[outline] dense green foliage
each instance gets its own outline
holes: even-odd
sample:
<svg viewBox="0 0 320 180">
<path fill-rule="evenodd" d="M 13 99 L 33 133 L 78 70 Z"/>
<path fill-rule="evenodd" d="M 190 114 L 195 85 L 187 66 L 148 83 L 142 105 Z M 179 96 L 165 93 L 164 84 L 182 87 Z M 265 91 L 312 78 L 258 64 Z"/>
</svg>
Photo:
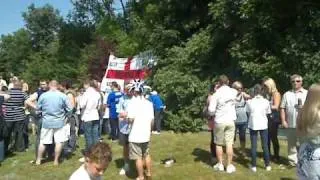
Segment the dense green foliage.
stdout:
<svg viewBox="0 0 320 180">
<path fill-rule="evenodd" d="M 222 73 L 226 74 L 233 80 L 241 80 L 248 87 L 259 81 L 263 76 L 269 76 L 275 79 L 282 92 L 290 88 L 288 79 L 291 74 L 298 73 L 304 76 L 306 86 L 318 80 L 320 75 L 317 71 L 320 67 L 320 3 L 316 0 L 287 0 L 281 1 L 271 0 L 267 1 L 257 0 L 203 0 L 199 1 L 187 0 L 147 0 L 139 1 L 130 0 L 122 8 L 122 13 L 117 14 L 112 7 L 113 0 L 90 1 L 80 0 L 74 2 L 74 8 L 67 20 L 63 20 L 59 13 L 49 5 L 36 9 L 32 4 L 23 15 L 27 27 L 9 35 L 1 36 L 0 55 L 1 70 L 6 76 L 10 72 L 20 75 L 30 83 L 34 84 L 41 78 L 71 79 L 77 82 L 88 77 L 99 79 L 103 76 L 109 53 L 113 52 L 118 56 L 131 56 L 150 49 L 158 58 L 158 62 L 148 82 L 161 93 L 168 107 L 165 125 L 170 129 L 177 131 L 199 131 L 204 122 L 201 118 L 201 112 L 210 83 L 216 76 Z"/>
</svg>

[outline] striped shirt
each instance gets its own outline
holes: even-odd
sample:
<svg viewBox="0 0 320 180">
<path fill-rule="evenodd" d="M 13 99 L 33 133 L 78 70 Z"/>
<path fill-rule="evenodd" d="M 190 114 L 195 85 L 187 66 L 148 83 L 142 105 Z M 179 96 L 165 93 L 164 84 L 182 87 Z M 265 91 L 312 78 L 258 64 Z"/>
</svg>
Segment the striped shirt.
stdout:
<svg viewBox="0 0 320 180">
<path fill-rule="evenodd" d="M 14 89 L 9 90 L 10 99 L 6 102 L 3 104 L 5 109 L 5 112 L 4 117 L 5 121 L 21 121 L 25 120 L 25 115 L 24 104 L 26 100 L 28 97 L 28 95 L 20 89 L 12 88 Z"/>
</svg>

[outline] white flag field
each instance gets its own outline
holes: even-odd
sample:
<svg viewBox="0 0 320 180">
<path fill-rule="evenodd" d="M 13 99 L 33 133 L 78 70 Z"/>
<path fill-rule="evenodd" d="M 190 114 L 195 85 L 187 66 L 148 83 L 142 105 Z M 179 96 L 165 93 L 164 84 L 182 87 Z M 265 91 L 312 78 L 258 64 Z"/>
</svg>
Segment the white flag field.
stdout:
<svg viewBox="0 0 320 180">
<path fill-rule="evenodd" d="M 127 82 L 128 84 L 131 80 L 138 79 L 145 79 L 148 69 L 153 65 L 154 61 L 152 57 L 149 53 L 145 53 L 145 54 L 137 56 L 135 56 L 131 58 L 120 58 L 113 56 L 115 55 L 110 55 L 109 58 L 108 64 L 104 77 L 102 78 L 101 87 L 101 91 L 104 91 L 111 86 L 111 82 L 116 81 L 121 87 L 122 90 Z"/>
</svg>

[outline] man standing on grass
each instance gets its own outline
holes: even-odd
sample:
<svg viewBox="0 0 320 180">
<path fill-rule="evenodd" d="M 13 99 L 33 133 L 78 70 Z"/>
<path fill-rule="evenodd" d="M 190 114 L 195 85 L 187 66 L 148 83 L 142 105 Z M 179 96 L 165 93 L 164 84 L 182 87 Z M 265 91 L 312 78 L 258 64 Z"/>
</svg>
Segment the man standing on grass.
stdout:
<svg viewBox="0 0 320 180">
<path fill-rule="evenodd" d="M 215 93 L 211 97 L 209 104 L 208 109 L 209 114 L 214 116 L 214 123 L 215 121 L 214 130 L 214 141 L 216 145 L 216 154 L 218 162 L 214 167 L 214 169 L 220 171 L 224 171 L 223 158 L 223 150 L 222 146 L 226 145 L 227 159 L 227 164 L 226 169 L 227 173 L 232 173 L 236 171 L 235 165 L 232 165 L 233 149 L 236 116 L 235 103 L 237 92 L 236 90 L 228 86 L 229 80 L 227 76 L 221 75 L 218 80 L 218 88 Z"/>
<path fill-rule="evenodd" d="M 163 117 L 163 112 L 165 108 L 165 106 L 160 96 L 157 92 L 158 91 L 153 90 L 150 94 L 151 94 L 149 98 L 149 99 L 152 103 L 154 108 L 154 111 L 155 121 L 152 133 L 158 135 L 160 134 L 161 128 L 161 124 Z"/>
<path fill-rule="evenodd" d="M 42 124 L 41 112 L 40 114 L 38 114 L 35 112 L 37 108 L 37 102 L 42 94 L 43 94 L 48 91 L 48 81 L 46 80 L 40 80 L 39 83 L 39 87 L 37 90 L 37 91 L 30 95 L 30 96 L 26 101 L 26 103 L 27 107 L 31 108 L 31 112 L 34 112 L 31 114 L 33 117 L 33 121 L 36 127 L 36 131 L 35 148 L 35 159 L 37 159 L 38 155 L 38 149 L 40 141 L 40 135 Z M 53 144 L 51 144 L 47 146 L 46 150 L 46 154 L 47 154 L 49 159 L 52 158 L 52 157 L 54 153 L 54 148 Z M 31 163 L 35 163 L 35 160 L 33 160 L 29 162 Z"/>
<path fill-rule="evenodd" d="M 295 74 L 290 77 L 293 90 L 291 90 L 286 92 L 283 96 L 282 103 L 281 101 L 280 108 L 280 116 L 282 123 L 282 124 L 285 129 L 285 133 L 287 137 L 288 147 L 288 158 L 290 165 L 295 166 L 297 163 L 297 145 L 296 124 L 297 116 L 299 111 L 303 106 L 304 102 L 305 102 L 308 91 L 302 87 L 303 82 L 301 81 L 303 80 L 301 76 L 296 74 Z"/>
<path fill-rule="evenodd" d="M 102 106 L 102 99 L 100 93 L 96 90 L 94 81 L 92 80 L 86 80 L 84 84 L 85 91 L 80 101 L 80 109 L 81 107 L 83 113 L 82 114 L 81 119 L 83 122 L 84 131 L 85 139 L 85 151 L 89 151 L 90 147 L 97 143 L 99 140 L 99 133 L 100 119 L 99 110 L 101 110 Z M 84 160 L 81 157 L 80 161 Z"/>
<path fill-rule="evenodd" d="M 119 132 L 119 121 L 118 114 L 116 108 L 118 105 L 119 101 L 122 96 L 122 94 L 120 91 L 120 87 L 116 82 L 112 82 L 111 89 L 112 87 L 112 92 L 108 95 L 107 102 L 107 106 L 109 109 L 109 119 L 111 130 L 111 138 L 112 142 L 118 140 Z"/>
<path fill-rule="evenodd" d="M 149 153 L 149 145 L 151 134 L 151 130 L 153 125 L 154 113 L 153 107 L 152 103 L 143 96 L 143 86 L 141 82 L 136 82 L 132 88 L 135 97 L 129 102 L 128 107 L 127 115 L 128 119 L 132 124 L 131 130 L 129 136 L 129 155 L 130 159 L 135 160 L 136 167 L 138 174 L 138 180 L 144 180 L 144 165 L 146 168 L 146 174 L 145 174 L 147 178 L 151 178 L 151 157 Z"/>
<path fill-rule="evenodd" d="M 132 88 L 132 84 L 128 84 L 125 88 L 124 91 L 124 95 L 120 98 L 119 103 L 118 109 L 117 110 L 119 114 L 119 143 L 122 147 L 123 145 L 123 155 L 124 165 L 121 169 L 119 173 L 121 175 L 125 175 L 129 170 L 129 141 L 128 139 L 131 128 L 131 126 L 128 121 L 127 115 L 128 105 L 132 99 L 132 92 L 129 90 Z"/>
<path fill-rule="evenodd" d="M 9 153 L 8 149 L 10 142 L 11 144 L 11 138 L 13 134 L 15 139 L 14 144 L 14 150 L 20 152 L 26 151 L 25 150 L 25 146 L 23 137 L 25 116 L 25 101 L 27 100 L 28 96 L 25 92 L 22 91 L 22 85 L 20 81 L 17 80 L 13 82 L 13 87 L 9 90 L 9 94 L 11 98 L 6 102 L 2 105 L 4 105 L 6 109 L 5 115 L 4 113 L 4 118 L 6 125 L 7 132 L 4 140 L 5 144 L 5 149 L 7 153 Z"/>
<path fill-rule="evenodd" d="M 40 134 L 40 142 L 38 150 L 38 156 L 36 162 L 37 165 L 40 165 L 43 154 L 45 150 L 45 144 L 53 144 L 53 139 L 55 144 L 55 150 L 54 165 L 59 165 L 59 158 L 62 152 L 63 144 L 68 138 L 63 127 L 64 127 L 67 113 L 71 113 L 72 107 L 70 102 L 67 96 L 58 90 L 58 81 L 52 80 L 49 84 L 49 91 L 41 95 L 38 101 L 37 106 L 37 111 L 41 112 L 42 116 L 42 126 Z"/>
</svg>

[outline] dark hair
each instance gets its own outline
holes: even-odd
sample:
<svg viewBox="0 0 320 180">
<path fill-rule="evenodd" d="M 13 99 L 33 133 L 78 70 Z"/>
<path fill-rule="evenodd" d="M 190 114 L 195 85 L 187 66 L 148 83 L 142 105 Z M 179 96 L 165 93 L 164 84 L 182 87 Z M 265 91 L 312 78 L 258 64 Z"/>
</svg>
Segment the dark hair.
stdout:
<svg viewBox="0 0 320 180">
<path fill-rule="evenodd" d="M 8 87 L 6 86 L 2 86 L 1 89 L 1 91 L 5 91 L 3 92 L 8 91 Z"/>
<path fill-rule="evenodd" d="M 98 164 L 108 165 L 112 160 L 112 152 L 110 147 L 107 143 L 103 142 L 99 142 L 94 145 L 86 152 L 85 153 L 85 157 L 89 158 L 90 160 L 90 161 L 94 162 Z"/>
<path fill-rule="evenodd" d="M 95 88 L 96 86 L 94 80 L 85 80 L 84 83 L 85 84 L 90 86 L 91 87 Z"/>
<path fill-rule="evenodd" d="M 117 82 L 113 81 L 112 83 L 111 81 L 111 86 L 116 88 L 119 89 L 120 89 L 120 88 Z"/>
<path fill-rule="evenodd" d="M 259 95 L 264 95 L 264 90 L 263 86 L 259 85 L 261 84 L 256 84 L 255 86 L 254 84 L 253 90 L 253 94 L 254 96 Z"/>
<path fill-rule="evenodd" d="M 227 76 L 223 74 L 224 75 L 220 75 L 218 79 L 219 84 L 222 85 L 228 85 L 229 84 L 229 80 Z"/>
<path fill-rule="evenodd" d="M 72 81 L 70 80 L 65 80 L 61 83 L 62 87 L 63 87 L 68 90 L 68 89 L 72 88 Z"/>
</svg>

